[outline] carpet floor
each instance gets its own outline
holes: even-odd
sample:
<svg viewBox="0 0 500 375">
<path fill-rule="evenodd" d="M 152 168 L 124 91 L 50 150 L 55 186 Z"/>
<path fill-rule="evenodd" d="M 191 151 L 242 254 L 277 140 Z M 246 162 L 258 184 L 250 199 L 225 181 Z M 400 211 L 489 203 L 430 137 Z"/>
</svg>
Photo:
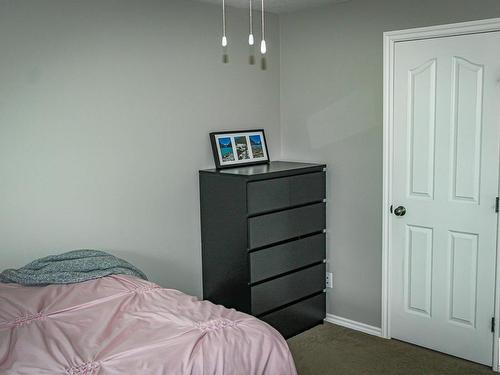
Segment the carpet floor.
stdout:
<svg viewBox="0 0 500 375">
<path fill-rule="evenodd" d="M 395 340 L 387 340 L 328 323 L 326 323 L 287 340 L 293 355 L 299 375 L 414 375 L 490 375 L 495 374 L 490 368 L 430 350 Z"/>
</svg>

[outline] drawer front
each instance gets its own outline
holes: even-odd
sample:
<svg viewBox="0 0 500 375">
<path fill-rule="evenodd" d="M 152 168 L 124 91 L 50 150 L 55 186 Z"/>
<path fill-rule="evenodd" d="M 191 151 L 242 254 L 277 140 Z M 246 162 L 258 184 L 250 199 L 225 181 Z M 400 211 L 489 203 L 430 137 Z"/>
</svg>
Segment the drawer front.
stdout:
<svg viewBox="0 0 500 375">
<path fill-rule="evenodd" d="M 255 214 L 274 210 L 283 209 L 288 207 L 321 201 L 325 198 L 325 172 L 312 173 L 288 177 L 253 182 L 249 182 L 247 186 L 247 202 L 249 214 Z"/>
<path fill-rule="evenodd" d="M 324 260 L 326 255 L 325 250 L 325 234 L 320 234 L 304 238 L 291 242 L 250 253 L 250 275 L 252 283 L 256 282 L 287 272 Z"/>
<path fill-rule="evenodd" d="M 252 249 L 297 237 L 313 233 L 325 229 L 325 203 L 319 203 L 311 205 L 260 216 L 253 217 L 248 219 L 248 226 L 249 248 Z"/>
<path fill-rule="evenodd" d="M 252 287 L 251 286 L 252 304 L 252 315 L 259 315 L 286 304 L 321 291 L 325 288 L 325 272 L 326 268 L 324 263 L 275 279 Z"/>
<path fill-rule="evenodd" d="M 260 317 L 260 319 L 268 323 L 276 329 L 286 338 L 296 335 L 322 322 L 326 316 L 326 297 L 324 292 L 322 294 L 315 296 L 282 309 L 267 315 Z"/>
</svg>

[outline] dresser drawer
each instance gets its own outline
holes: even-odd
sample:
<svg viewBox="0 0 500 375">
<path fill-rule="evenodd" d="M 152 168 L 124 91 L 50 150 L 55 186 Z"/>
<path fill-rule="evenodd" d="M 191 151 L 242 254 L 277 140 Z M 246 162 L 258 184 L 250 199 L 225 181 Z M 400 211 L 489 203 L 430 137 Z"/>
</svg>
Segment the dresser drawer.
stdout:
<svg viewBox="0 0 500 375">
<path fill-rule="evenodd" d="M 252 283 L 256 282 L 287 272 L 321 261 L 325 260 L 325 234 L 320 234 L 304 238 L 255 252 L 250 253 L 250 278 Z"/>
<path fill-rule="evenodd" d="M 247 209 L 249 214 L 254 214 L 310 203 L 321 201 L 325 198 L 325 172 L 318 172 L 293 176 L 253 182 L 249 182 L 247 186 Z"/>
<path fill-rule="evenodd" d="M 297 303 L 280 310 L 274 312 L 260 317 L 260 319 L 268 323 L 276 329 L 286 338 L 293 336 L 322 322 L 326 315 L 326 297 L 324 292 L 320 294 Z"/>
<path fill-rule="evenodd" d="M 325 288 L 325 272 L 326 268 L 324 263 L 275 279 L 252 287 L 251 286 L 252 312 L 253 315 L 258 315 L 279 307 L 286 304 L 321 291 Z"/>
<path fill-rule="evenodd" d="M 325 203 L 319 203 L 311 205 L 250 218 L 248 220 L 248 228 L 249 248 L 252 249 L 263 246 L 269 245 L 274 243 L 320 231 L 325 228 Z"/>
</svg>

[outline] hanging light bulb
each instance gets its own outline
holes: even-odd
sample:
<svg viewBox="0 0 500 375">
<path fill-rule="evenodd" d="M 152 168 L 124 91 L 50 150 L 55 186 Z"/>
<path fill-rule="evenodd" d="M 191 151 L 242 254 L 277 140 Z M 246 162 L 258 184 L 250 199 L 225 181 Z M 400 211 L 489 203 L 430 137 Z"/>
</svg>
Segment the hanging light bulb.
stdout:
<svg viewBox="0 0 500 375">
<path fill-rule="evenodd" d="M 264 5 L 264 0 L 261 0 L 261 13 L 262 17 L 261 21 L 262 33 L 262 39 L 260 48 L 261 52 L 261 54 L 266 54 L 267 50 L 267 48 L 265 38 L 265 24 Z"/>
<path fill-rule="evenodd" d="M 254 44 L 253 25 L 253 11 L 252 0 L 249 0 L 249 24 L 250 22 L 249 29 L 249 37 L 248 41 L 250 46 L 253 46 Z"/>
<path fill-rule="evenodd" d="M 223 31 L 222 42 L 221 42 L 223 47 L 225 47 L 229 44 L 228 43 L 226 35 L 226 23 L 225 4 L 225 0 L 222 0 L 222 27 Z"/>
</svg>

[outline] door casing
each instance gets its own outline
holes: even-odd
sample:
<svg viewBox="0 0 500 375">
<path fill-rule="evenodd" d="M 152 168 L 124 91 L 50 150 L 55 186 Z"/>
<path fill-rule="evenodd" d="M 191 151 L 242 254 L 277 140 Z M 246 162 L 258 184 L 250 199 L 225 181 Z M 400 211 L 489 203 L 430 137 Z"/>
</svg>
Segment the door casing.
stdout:
<svg viewBox="0 0 500 375">
<path fill-rule="evenodd" d="M 393 116 L 394 58 L 395 44 L 398 42 L 436 38 L 490 32 L 500 31 L 500 18 L 443 25 L 389 32 L 383 33 L 384 45 L 384 80 L 383 96 L 384 100 L 383 117 L 383 226 L 382 247 L 382 318 L 381 325 L 382 337 L 391 339 L 390 324 L 391 318 L 390 314 L 391 298 L 390 291 L 391 273 L 391 229 L 390 222 L 391 218 L 390 207 L 392 200 L 392 162 L 394 154 L 393 145 Z M 500 262 L 500 246 L 498 237 L 500 232 L 500 220 L 497 219 L 497 237 L 495 287 L 495 327 L 493 347 L 493 360 L 492 367 L 494 371 L 499 372 L 499 334 L 500 310 L 500 282 L 499 278 Z"/>
</svg>

